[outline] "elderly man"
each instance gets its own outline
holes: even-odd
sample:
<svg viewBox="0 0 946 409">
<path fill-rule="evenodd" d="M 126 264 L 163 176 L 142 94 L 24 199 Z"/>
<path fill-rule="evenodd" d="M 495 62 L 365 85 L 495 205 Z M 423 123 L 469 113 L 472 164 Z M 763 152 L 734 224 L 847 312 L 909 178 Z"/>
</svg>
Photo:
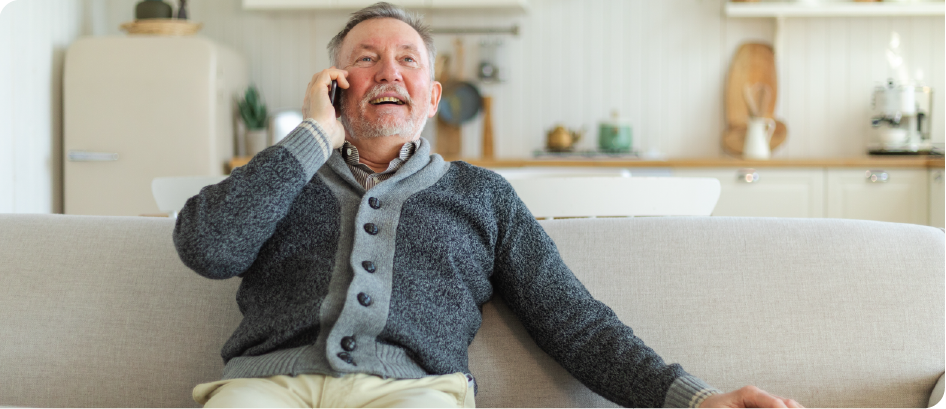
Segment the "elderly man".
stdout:
<svg viewBox="0 0 946 409">
<path fill-rule="evenodd" d="M 216 279 L 243 277 L 237 298 L 244 319 L 222 349 L 225 365 L 223 380 L 196 386 L 194 400 L 209 407 L 474 407 L 475 382 L 468 369 L 467 350 L 481 323 L 480 307 L 497 291 L 508 303 L 540 347 L 589 388 L 624 406 L 797 406 L 796 402 L 772 396 L 751 386 L 725 395 L 675 365 L 667 365 L 607 308 L 593 298 L 560 259 L 555 246 L 503 178 L 490 171 L 461 162 L 445 162 L 420 135 L 427 119 L 436 114 L 442 85 L 433 80 L 434 47 L 428 29 L 398 7 L 380 3 L 357 12 L 328 46 L 333 67 L 316 74 L 309 83 L 303 109 L 306 120 L 282 142 L 260 153 L 219 185 L 209 186 L 188 201 L 177 222 L 173 239 L 183 262 L 199 274 Z M 328 94 L 334 80 L 343 91 L 340 113 L 334 110 Z"/>
</svg>

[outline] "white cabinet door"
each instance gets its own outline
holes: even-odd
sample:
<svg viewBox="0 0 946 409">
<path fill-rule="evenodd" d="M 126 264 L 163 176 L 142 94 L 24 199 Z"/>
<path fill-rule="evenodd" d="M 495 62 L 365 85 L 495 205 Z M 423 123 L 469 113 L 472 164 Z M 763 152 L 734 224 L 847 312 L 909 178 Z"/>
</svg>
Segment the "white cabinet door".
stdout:
<svg viewBox="0 0 946 409">
<path fill-rule="evenodd" d="M 726 168 L 675 168 L 673 176 L 688 177 L 710 177 L 717 178 L 721 185 L 720 199 L 713 213 L 714 216 L 778 217 L 803 217 L 812 218 L 823 217 L 824 209 L 824 172 L 822 168 L 766 168 L 748 169 Z"/>
<path fill-rule="evenodd" d="M 946 190 L 944 190 L 944 169 L 933 169 L 929 171 L 929 225 L 932 226 L 942 228 L 946 227 L 946 215 L 943 214 L 946 213 Z"/>
<path fill-rule="evenodd" d="M 924 169 L 908 169 L 897 168 L 880 170 L 832 169 L 827 170 L 827 186 L 828 196 L 827 217 L 872 220 L 904 223 L 927 224 L 929 215 L 928 190 L 928 171 Z"/>
</svg>

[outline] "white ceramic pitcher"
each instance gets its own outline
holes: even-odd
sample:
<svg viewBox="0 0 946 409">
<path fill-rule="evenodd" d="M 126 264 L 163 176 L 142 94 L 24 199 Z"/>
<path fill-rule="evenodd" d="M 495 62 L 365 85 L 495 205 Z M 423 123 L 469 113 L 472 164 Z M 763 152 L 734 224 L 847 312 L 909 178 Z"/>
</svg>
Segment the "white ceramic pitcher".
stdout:
<svg viewBox="0 0 946 409">
<path fill-rule="evenodd" d="M 748 159 L 765 160 L 770 158 L 771 154 L 770 147 L 770 140 L 776 128 L 776 123 L 773 119 L 764 117 L 749 117 L 747 124 L 747 128 L 743 150 L 743 158 Z"/>
</svg>

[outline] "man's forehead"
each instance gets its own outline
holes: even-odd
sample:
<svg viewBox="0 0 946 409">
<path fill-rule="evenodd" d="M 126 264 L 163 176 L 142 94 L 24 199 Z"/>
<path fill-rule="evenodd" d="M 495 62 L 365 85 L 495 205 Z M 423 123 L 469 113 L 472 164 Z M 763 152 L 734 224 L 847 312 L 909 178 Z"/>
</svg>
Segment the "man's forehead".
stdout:
<svg viewBox="0 0 946 409">
<path fill-rule="evenodd" d="M 392 47 L 401 50 L 420 52 L 426 48 L 421 37 L 413 27 L 399 20 L 391 18 L 379 18 L 364 21 L 353 27 L 343 41 L 342 48 L 354 51 L 362 50 L 379 51 Z"/>
<path fill-rule="evenodd" d="M 354 45 L 353 50 L 357 51 L 359 50 L 376 51 L 380 51 L 388 46 L 382 45 L 378 45 L 366 42 Z M 399 50 L 412 51 L 418 52 L 420 49 L 416 45 L 407 43 L 409 44 L 401 44 L 394 47 Z"/>
</svg>

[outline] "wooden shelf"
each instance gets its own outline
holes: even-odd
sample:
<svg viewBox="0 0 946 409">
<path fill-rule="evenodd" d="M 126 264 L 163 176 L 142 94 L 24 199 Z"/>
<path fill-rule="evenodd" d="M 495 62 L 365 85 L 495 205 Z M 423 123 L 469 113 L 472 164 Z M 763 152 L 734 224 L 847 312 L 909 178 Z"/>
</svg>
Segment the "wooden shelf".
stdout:
<svg viewBox="0 0 946 409">
<path fill-rule="evenodd" d="M 946 3 L 939 1 L 916 2 L 908 3 L 862 3 L 852 2 L 808 3 L 792 2 L 767 2 L 741 3 L 726 2 L 725 11 L 727 17 L 872 17 L 907 16 L 941 16 L 946 15 Z"/>
<path fill-rule="evenodd" d="M 377 0 L 242 0 L 243 8 L 247 10 L 268 10 L 272 11 L 279 10 L 356 10 L 374 4 Z M 494 10 L 501 9 L 524 11 L 528 9 L 528 0 L 388 0 L 394 4 L 408 8 L 451 9 L 461 10 L 466 9 L 490 9 Z"/>
</svg>

